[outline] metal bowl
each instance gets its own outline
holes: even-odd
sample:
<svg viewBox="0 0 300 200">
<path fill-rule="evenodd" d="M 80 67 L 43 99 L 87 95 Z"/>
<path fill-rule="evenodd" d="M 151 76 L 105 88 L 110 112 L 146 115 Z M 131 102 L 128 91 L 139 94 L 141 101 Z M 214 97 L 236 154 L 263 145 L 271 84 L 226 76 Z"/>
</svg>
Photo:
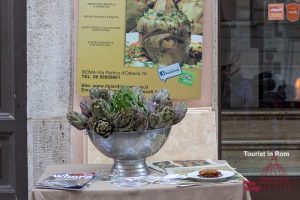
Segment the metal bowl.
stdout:
<svg viewBox="0 0 300 200">
<path fill-rule="evenodd" d="M 118 170 L 120 176 L 128 177 L 139 176 L 144 176 L 149 174 L 150 172 L 149 168 L 146 164 L 146 158 L 153 155 L 158 152 L 165 143 L 170 133 L 171 127 L 165 128 L 143 131 L 123 132 L 115 132 L 108 137 L 109 138 L 104 138 L 96 133 L 92 130 L 87 131 L 90 139 L 94 146 L 102 153 L 106 156 L 114 159 L 113 169 Z"/>
</svg>

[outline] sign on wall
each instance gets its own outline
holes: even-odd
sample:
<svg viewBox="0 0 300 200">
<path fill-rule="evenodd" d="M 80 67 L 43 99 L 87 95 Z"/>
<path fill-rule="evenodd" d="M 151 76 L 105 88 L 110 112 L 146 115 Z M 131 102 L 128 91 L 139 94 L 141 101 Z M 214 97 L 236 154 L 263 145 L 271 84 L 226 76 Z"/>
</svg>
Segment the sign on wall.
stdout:
<svg viewBox="0 0 300 200">
<path fill-rule="evenodd" d="M 286 5 L 287 15 L 287 20 L 291 22 L 295 22 L 298 21 L 299 17 L 300 7 L 300 5 L 295 3 L 291 3 Z"/>
<path fill-rule="evenodd" d="M 268 4 L 268 20 L 284 20 L 284 4 L 282 3 L 279 3 L 275 4 Z"/>
<path fill-rule="evenodd" d="M 140 86 L 146 94 L 152 93 L 162 88 L 168 88 L 175 99 L 200 99 L 200 93 L 202 58 L 203 30 L 203 0 L 182 0 L 178 1 L 168 0 L 129 0 L 125 1 L 115 0 L 79 0 L 78 56 L 77 65 L 77 92 L 83 96 L 87 95 L 90 88 L 95 86 L 102 87 L 109 89 L 117 89 L 124 85 L 131 86 Z"/>
</svg>

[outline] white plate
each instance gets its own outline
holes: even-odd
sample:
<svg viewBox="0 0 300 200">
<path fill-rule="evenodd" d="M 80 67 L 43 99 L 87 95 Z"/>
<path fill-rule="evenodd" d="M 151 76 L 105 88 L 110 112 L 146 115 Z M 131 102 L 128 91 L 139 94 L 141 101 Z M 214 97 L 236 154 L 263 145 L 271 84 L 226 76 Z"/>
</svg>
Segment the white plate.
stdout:
<svg viewBox="0 0 300 200">
<path fill-rule="evenodd" d="M 235 175 L 235 172 L 231 171 L 219 170 L 217 171 L 221 172 L 221 176 L 220 177 L 208 178 L 198 176 L 199 172 L 200 171 L 195 171 L 187 174 L 187 177 L 199 180 L 208 181 L 221 181 L 231 177 Z"/>
</svg>

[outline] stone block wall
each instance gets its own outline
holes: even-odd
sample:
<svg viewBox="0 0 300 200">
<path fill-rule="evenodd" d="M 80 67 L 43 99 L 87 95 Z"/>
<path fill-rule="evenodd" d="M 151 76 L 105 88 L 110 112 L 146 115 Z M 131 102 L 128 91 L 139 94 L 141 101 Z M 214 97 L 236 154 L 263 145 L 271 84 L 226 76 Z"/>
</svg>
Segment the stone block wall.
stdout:
<svg viewBox="0 0 300 200">
<path fill-rule="evenodd" d="M 72 109 L 73 67 L 73 35 L 73 0 L 27 0 L 27 75 L 28 79 L 27 86 L 27 92 L 28 140 L 28 166 L 29 188 L 37 181 L 47 165 L 52 164 L 64 164 L 70 162 L 71 152 L 70 127 L 66 119 L 67 112 Z"/>
</svg>

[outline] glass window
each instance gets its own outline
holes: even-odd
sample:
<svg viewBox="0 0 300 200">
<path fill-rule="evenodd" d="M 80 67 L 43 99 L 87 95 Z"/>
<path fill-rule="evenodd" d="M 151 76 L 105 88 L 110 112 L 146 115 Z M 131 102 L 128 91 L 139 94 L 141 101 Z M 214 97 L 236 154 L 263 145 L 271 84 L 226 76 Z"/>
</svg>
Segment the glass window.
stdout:
<svg viewBox="0 0 300 200">
<path fill-rule="evenodd" d="M 220 57 L 221 93 L 221 151 L 222 159 L 226 159 L 231 164 L 247 175 L 260 175 L 265 166 L 269 164 L 273 155 L 277 152 L 278 163 L 282 164 L 288 175 L 294 174 L 299 175 L 300 162 L 300 114 L 299 110 L 300 106 L 300 20 L 288 19 L 286 6 L 296 1 L 268 0 L 220 0 L 220 6 L 221 12 L 219 38 L 220 42 L 219 53 Z M 282 17 L 282 20 L 270 20 L 269 9 L 269 4 L 281 4 L 273 10 L 277 18 Z M 296 18 L 299 11 L 293 11 Z"/>
<path fill-rule="evenodd" d="M 221 50 L 222 96 L 222 108 L 252 109 L 259 108 L 299 108 L 300 106 L 300 42 L 300 20 L 295 22 L 291 22 L 286 19 L 281 21 L 272 21 L 268 20 L 268 4 L 272 1 L 262 0 L 242 0 L 240 1 L 230 0 L 221 1 L 222 6 L 221 23 Z M 277 1 L 276 3 L 285 2 L 285 6 L 288 1 Z"/>
</svg>

